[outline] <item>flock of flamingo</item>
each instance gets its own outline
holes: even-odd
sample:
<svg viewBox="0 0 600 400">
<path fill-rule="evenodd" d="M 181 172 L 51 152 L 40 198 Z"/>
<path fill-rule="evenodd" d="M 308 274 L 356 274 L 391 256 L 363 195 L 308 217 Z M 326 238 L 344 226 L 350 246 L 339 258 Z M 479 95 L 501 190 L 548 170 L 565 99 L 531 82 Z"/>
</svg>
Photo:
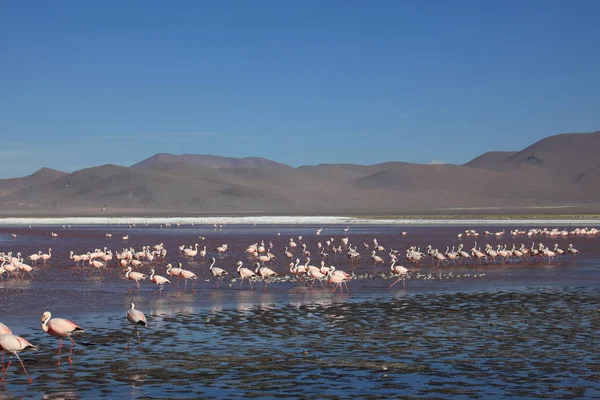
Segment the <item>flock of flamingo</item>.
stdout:
<svg viewBox="0 0 600 400">
<path fill-rule="evenodd" d="M 2 377 L 0 382 L 4 382 L 8 370 L 12 363 L 12 357 L 15 356 L 20 363 L 29 383 L 33 382 L 23 362 L 19 356 L 20 352 L 28 349 L 37 350 L 37 347 L 32 344 L 21 336 L 14 335 L 11 329 L 3 323 L 0 323 L 0 348 L 2 351 Z M 61 358 L 62 343 L 63 339 L 67 339 L 71 341 L 71 345 L 68 357 L 68 362 L 73 365 L 72 355 L 75 344 L 72 334 L 76 332 L 85 332 L 80 326 L 71 320 L 60 318 L 52 318 L 51 312 L 47 311 L 42 314 L 42 330 L 52 336 L 59 338 L 59 344 L 57 362 L 56 366 L 60 366 Z M 135 334 L 137 335 L 141 351 L 143 350 L 139 334 L 138 327 L 143 326 L 147 327 L 146 317 L 142 312 L 136 309 L 134 303 L 131 303 L 131 307 L 127 313 L 126 318 L 134 327 L 132 334 L 125 348 L 129 350 L 129 345 Z M 4 356 L 5 352 L 10 353 L 10 358 L 8 364 L 5 368 Z"/>
<path fill-rule="evenodd" d="M 273 242 L 262 241 L 247 245 L 245 249 L 246 260 L 240 260 L 228 271 L 222 267 L 215 266 L 218 257 L 225 255 L 230 250 L 227 244 L 218 245 L 209 253 L 206 246 L 201 246 L 197 243 L 191 246 L 179 245 L 179 256 L 193 265 L 198 258 L 207 263 L 209 273 L 216 281 L 217 288 L 228 275 L 236 273 L 237 277 L 231 278 L 230 286 L 240 278 L 240 288 L 246 280 L 253 290 L 252 282 L 263 281 L 265 292 L 270 282 L 301 282 L 312 287 L 318 282 L 323 289 L 327 283 L 332 285 L 332 292 L 348 290 L 348 281 L 373 275 L 357 275 L 353 272 L 348 273 L 331 264 L 340 264 L 346 257 L 349 269 L 358 265 L 363 257 L 357 246 L 351 244 L 349 235 L 337 239 L 331 238 L 317 242 L 311 249 L 301 236 L 290 238 L 283 251 L 275 255 Z M 529 246 L 512 244 L 485 245 L 482 250 L 475 240 L 473 247 L 467 252 L 463 243 L 446 248 L 443 252 L 430 245 L 422 252 L 418 246 L 411 246 L 405 250 L 405 260 L 417 270 L 428 256 L 435 267 L 454 265 L 473 265 L 474 259 L 479 264 L 540 262 L 553 260 L 567 254 L 575 258 L 579 252 L 571 243 L 565 251 L 556 244 L 551 248 L 541 242 L 542 238 L 553 238 L 575 236 L 597 236 L 600 232 L 596 229 L 579 228 L 574 230 L 546 229 L 515 230 L 508 233 L 513 238 L 540 238 Z M 193 286 L 199 277 L 192 270 L 184 269 L 181 262 L 166 263 L 165 277 L 156 273 L 157 262 L 166 262 L 167 251 L 163 243 L 144 246 L 138 251 L 130 247 L 114 252 L 106 248 L 78 254 L 71 250 L 69 257 L 76 266 L 89 265 L 94 273 L 100 273 L 113 263 L 123 269 L 123 277 L 136 283 L 131 291 L 137 289 L 139 294 L 140 282 L 148 279 L 158 287 L 155 292 L 162 293 L 165 285 L 184 280 L 184 291 L 191 280 Z M 389 276 L 396 279 L 389 288 L 402 280 L 404 287 L 407 278 L 411 278 L 411 270 L 399 264 L 400 251 L 392 248 L 387 249 L 374 238 L 369 242 L 363 242 L 362 247 L 369 256 L 373 267 L 389 264 Z M 22 337 L 14 335 L 8 327 L 0 323 L 0 347 L 2 351 L 3 382 L 14 355 L 18 359 L 30 383 L 31 379 L 18 353 L 25 349 L 38 349 Z M 51 318 L 51 312 L 45 312 L 42 317 L 42 329 L 47 333 L 60 339 L 57 365 L 59 365 L 63 339 L 71 340 L 71 345 L 68 360 L 72 365 L 72 352 L 75 343 L 71 335 L 83 329 L 69 319 Z M 0 279 L 15 277 L 25 278 L 27 274 L 33 278 L 34 267 L 26 263 L 21 253 L 0 253 Z M 126 316 L 134 328 L 126 348 L 136 333 L 142 349 L 138 326 L 147 326 L 145 315 L 132 304 Z M 478 240 L 482 237 L 504 238 L 505 231 L 480 233 L 472 229 L 456 234 L 459 242 L 468 237 Z M 34 265 L 48 264 L 52 257 L 52 249 L 48 248 L 47 252 L 39 251 L 28 256 L 27 260 Z M 275 270 L 278 256 L 286 261 L 288 275 Z M 4 351 L 12 354 L 8 365 L 4 368 Z M 431 279 L 431 275 L 417 273 L 416 278 Z M 319 266 L 311 265 L 311 257 L 320 259 Z M 149 267 L 149 274 L 139 271 L 143 267 Z M 125 242 L 129 240 L 129 234 L 120 238 Z M 321 228 L 316 231 L 317 236 L 321 235 Z M 106 233 L 106 238 L 112 238 L 112 234 Z M 51 237 L 57 238 L 57 234 L 52 232 Z M 249 263 L 253 268 L 246 267 L 244 263 Z M 402 231 L 402 238 L 408 234 Z"/>
</svg>

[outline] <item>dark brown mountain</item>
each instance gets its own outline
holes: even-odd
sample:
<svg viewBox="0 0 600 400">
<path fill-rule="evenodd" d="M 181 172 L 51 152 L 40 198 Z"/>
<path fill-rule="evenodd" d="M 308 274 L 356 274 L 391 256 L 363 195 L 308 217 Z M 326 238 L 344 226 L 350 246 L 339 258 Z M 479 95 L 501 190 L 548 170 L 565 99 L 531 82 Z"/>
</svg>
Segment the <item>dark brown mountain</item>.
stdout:
<svg viewBox="0 0 600 400">
<path fill-rule="evenodd" d="M 80 170 L 68 175 L 58 172 L 38 171 L 35 175 L 40 181 L 13 188 L 0 197 L 0 213 L 5 214 L 98 214 L 106 204 L 105 215 L 143 213 L 148 215 L 165 214 L 364 214 L 374 215 L 388 214 L 535 213 L 600 212 L 600 164 L 593 156 L 600 151 L 600 132 L 588 134 L 566 134 L 546 138 L 519 152 L 489 152 L 464 165 L 389 162 L 375 165 L 327 164 L 295 168 L 263 159 L 231 159 L 220 157 L 159 155 L 130 167 L 107 165 Z"/>
<path fill-rule="evenodd" d="M 184 154 L 180 155 L 175 155 L 167 153 L 159 153 L 140 162 L 133 165 L 132 168 L 146 168 L 161 164 L 182 163 L 187 163 L 212 168 L 270 168 L 283 167 L 292 168 L 288 165 L 263 158 L 253 157 L 239 158 L 225 157 L 210 155 Z"/>
<path fill-rule="evenodd" d="M 53 181 L 67 175 L 67 173 L 49 168 L 42 168 L 28 176 L 18 178 L 0 179 L 0 196 L 1 196 L 26 187 L 40 184 Z"/>
</svg>

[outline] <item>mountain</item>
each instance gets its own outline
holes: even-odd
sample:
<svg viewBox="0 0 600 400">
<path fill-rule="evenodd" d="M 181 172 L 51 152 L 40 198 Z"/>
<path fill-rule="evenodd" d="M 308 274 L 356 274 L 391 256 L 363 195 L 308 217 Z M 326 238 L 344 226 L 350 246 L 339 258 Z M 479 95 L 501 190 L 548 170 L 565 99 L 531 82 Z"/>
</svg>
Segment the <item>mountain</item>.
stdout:
<svg viewBox="0 0 600 400">
<path fill-rule="evenodd" d="M 340 164 L 324 164 L 294 168 L 290 166 L 261 158 L 238 159 L 212 156 L 158 154 L 131 167 L 105 165 L 83 169 L 70 174 L 44 169 L 28 177 L 0 181 L 0 215 L 73 215 L 77 214 L 128 215 L 134 214 L 155 215 L 273 214 L 368 215 L 416 214 L 561 213 L 577 212 L 600 213 L 600 164 L 594 157 L 600 150 L 600 132 L 584 134 L 563 134 L 545 138 L 518 152 L 488 152 L 463 165 L 389 162 L 372 165 Z"/>
<path fill-rule="evenodd" d="M 27 187 L 53 181 L 67 175 L 67 173 L 49 168 L 42 168 L 28 176 L 18 178 L 0 179 L 0 196 L 2 196 L 17 190 Z"/>
<path fill-rule="evenodd" d="M 167 153 L 160 153 L 132 165 L 132 168 L 146 168 L 161 164 L 182 163 L 187 163 L 210 168 L 270 168 L 283 167 L 292 168 L 288 165 L 263 158 L 253 157 L 239 158 L 225 157 L 210 155 L 203 155 L 189 154 L 175 155 Z"/>
<path fill-rule="evenodd" d="M 555 135 L 543 139 L 518 152 L 487 152 L 464 165 L 474 167 L 506 171 L 511 170 L 537 169 L 546 171 L 552 174 L 554 180 L 560 184 L 582 183 L 582 178 L 586 175 L 594 175 L 596 170 L 600 167 L 600 161 L 597 161 L 597 154 L 600 154 L 600 131 L 590 133 L 572 133 Z"/>
<path fill-rule="evenodd" d="M 483 154 L 475 158 L 464 165 L 477 168 L 482 168 L 487 169 L 498 170 L 502 169 L 502 164 L 510 157 L 517 153 L 516 152 L 510 151 L 491 151 Z"/>
</svg>

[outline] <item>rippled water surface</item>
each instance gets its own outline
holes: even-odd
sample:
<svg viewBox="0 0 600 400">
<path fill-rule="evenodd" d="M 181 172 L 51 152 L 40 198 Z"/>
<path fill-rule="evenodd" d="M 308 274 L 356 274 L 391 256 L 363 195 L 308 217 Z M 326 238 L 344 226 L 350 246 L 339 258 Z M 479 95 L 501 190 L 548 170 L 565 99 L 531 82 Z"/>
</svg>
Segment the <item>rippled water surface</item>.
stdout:
<svg viewBox="0 0 600 400">
<path fill-rule="evenodd" d="M 7 228 L 0 232 L 0 251 L 29 254 L 52 247 L 54 253 L 48 265 L 37 265 L 33 272 L 36 278 L 13 278 L 0 283 L 3 304 L 0 320 L 40 348 L 37 352 L 28 351 L 21 354 L 34 382 L 28 386 L 18 364 L 11 366 L 0 389 L 0 396 L 40 398 L 152 397 L 157 398 L 349 398 L 409 397 L 413 398 L 600 398 L 600 358 L 597 350 L 600 331 L 599 238 L 480 239 L 481 243 L 502 244 L 543 241 L 548 247 L 557 242 L 564 249 L 571 242 L 582 252 L 579 258 L 521 264 L 434 267 L 429 259 L 421 268 L 415 268 L 404 289 L 400 283 L 389 290 L 388 264 L 374 267 L 362 243 L 377 238 L 380 244 L 403 251 L 410 245 L 440 247 L 457 245 L 460 227 L 352 227 L 347 236 L 362 254 L 361 262 L 353 267 L 344 255 L 327 259 L 329 263 L 356 275 L 344 295 L 290 280 L 270 284 L 266 293 L 257 281 L 254 290 L 227 279 L 217 291 L 205 261 L 184 262 L 176 248 L 181 244 L 206 243 L 210 257 L 218 244 L 229 243 L 229 252 L 217 258 L 217 265 L 233 273 L 236 260 L 250 261 L 244 253 L 247 244 L 272 241 L 278 260 L 272 267 L 285 276 L 288 267 L 281 254 L 290 237 L 302 235 L 308 249 L 316 255 L 316 242 L 345 236 L 341 227 L 328 227 L 317 237 L 314 226 L 298 227 L 231 227 L 216 231 L 205 227 L 162 229 L 155 227 L 110 227 L 114 239 L 104 238 L 105 227 L 58 228 L 59 238 L 48 237 L 49 229 Z M 200 277 L 194 291 L 167 287 L 160 297 L 151 283 L 143 282 L 140 293 L 127 294 L 132 285 L 116 265 L 95 276 L 90 266 L 75 267 L 67 257 L 70 250 L 80 253 L 106 247 L 116 249 L 161 243 L 170 251 L 166 260 L 153 265 L 163 276 L 165 263 L 180 260 Z M 71 318 L 86 330 L 75 338 L 74 365 L 55 366 L 58 341 L 41 331 L 41 313 L 48 309 L 57 317 Z M 131 300 L 148 318 L 149 328 L 141 330 L 143 350 L 137 346 L 124 350 L 132 331 L 124 315 Z M 130 238 L 126 244 L 119 237 L 129 232 Z M 472 248 L 473 239 L 461 241 Z M 149 264 L 139 269 L 147 273 Z"/>
</svg>

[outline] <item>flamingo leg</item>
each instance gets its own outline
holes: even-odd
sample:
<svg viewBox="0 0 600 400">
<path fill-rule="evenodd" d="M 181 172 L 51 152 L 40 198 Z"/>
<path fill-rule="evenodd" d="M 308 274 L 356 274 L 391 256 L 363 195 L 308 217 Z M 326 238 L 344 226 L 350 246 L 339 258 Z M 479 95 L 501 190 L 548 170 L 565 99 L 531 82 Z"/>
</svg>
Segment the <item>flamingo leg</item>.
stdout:
<svg viewBox="0 0 600 400">
<path fill-rule="evenodd" d="M 395 284 L 402 280 L 402 278 L 400 278 L 398 279 L 389 286 L 388 289 L 392 288 Z"/>
<path fill-rule="evenodd" d="M 12 357 L 11 357 L 7 366 L 3 373 L 1 381 L 3 382 L 6 374 L 12 362 Z"/>
<path fill-rule="evenodd" d="M 71 365 L 73 364 L 72 358 L 72 354 L 75 343 L 73 338 L 70 338 L 72 343 L 70 350 L 70 351 L 69 355 L 68 360 Z"/>
<path fill-rule="evenodd" d="M 33 279 L 35 279 L 35 278 L 31 272 L 32 271 L 27 272 L 30 274 Z"/>
<path fill-rule="evenodd" d="M 59 338 L 59 345 L 58 356 L 57 365 L 60 365 L 60 358 L 62 346 L 62 338 Z"/>
<path fill-rule="evenodd" d="M 135 335 L 135 334 L 137 330 L 137 325 L 134 325 L 134 328 L 132 332 L 132 335 L 131 335 L 129 340 L 126 346 L 124 347 L 127 349 L 129 349 L 129 346 L 131 341 Z"/>
<path fill-rule="evenodd" d="M 140 351 L 143 351 L 143 349 L 139 333 L 139 331 L 136 326 L 135 332 L 137 333 L 137 336 L 140 347 Z"/>
<path fill-rule="evenodd" d="M 251 289 L 253 289 L 253 287 L 250 279 L 248 279 L 248 281 L 250 285 Z"/>
<path fill-rule="evenodd" d="M 321 285 L 324 290 L 325 288 L 325 287 L 322 281 L 320 279 L 319 282 Z"/>
<path fill-rule="evenodd" d="M 20 362 L 25 373 L 27 377 L 28 381 L 28 383 L 32 383 L 32 380 L 27 371 L 24 365 L 23 361 L 22 361 L 17 353 L 15 353 L 15 355 Z"/>
<path fill-rule="evenodd" d="M 242 278 L 239 286 L 240 288 L 242 286 L 244 279 L 245 278 Z"/>
<path fill-rule="evenodd" d="M 2 367 L 1 369 L 3 372 L 4 368 L 4 350 L 2 350 Z"/>
</svg>

